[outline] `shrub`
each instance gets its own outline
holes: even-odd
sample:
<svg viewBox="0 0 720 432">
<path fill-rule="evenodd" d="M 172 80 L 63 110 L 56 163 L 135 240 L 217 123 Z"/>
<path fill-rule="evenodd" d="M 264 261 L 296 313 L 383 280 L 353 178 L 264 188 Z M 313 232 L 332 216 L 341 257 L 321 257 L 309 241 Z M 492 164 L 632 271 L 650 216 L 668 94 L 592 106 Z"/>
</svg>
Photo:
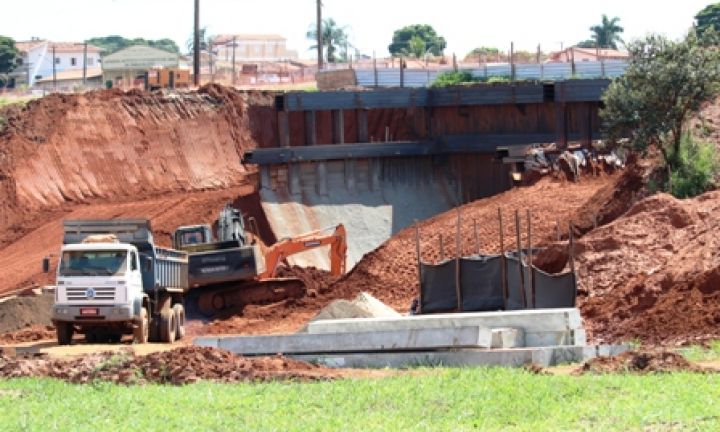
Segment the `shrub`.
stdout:
<svg viewBox="0 0 720 432">
<path fill-rule="evenodd" d="M 670 188 L 673 195 L 678 198 L 686 198 L 699 195 L 714 187 L 714 177 L 718 169 L 715 148 L 712 144 L 695 140 L 690 134 L 685 134 L 682 139 L 678 155 L 671 155 L 676 167 L 670 176 Z"/>
<path fill-rule="evenodd" d="M 479 79 L 474 77 L 470 72 L 464 71 L 460 71 L 456 72 L 452 71 L 453 72 L 446 72 L 439 74 L 435 80 L 430 87 L 443 87 L 459 85 L 471 83 L 475 83 L 480 81 Z"/>
</svg>

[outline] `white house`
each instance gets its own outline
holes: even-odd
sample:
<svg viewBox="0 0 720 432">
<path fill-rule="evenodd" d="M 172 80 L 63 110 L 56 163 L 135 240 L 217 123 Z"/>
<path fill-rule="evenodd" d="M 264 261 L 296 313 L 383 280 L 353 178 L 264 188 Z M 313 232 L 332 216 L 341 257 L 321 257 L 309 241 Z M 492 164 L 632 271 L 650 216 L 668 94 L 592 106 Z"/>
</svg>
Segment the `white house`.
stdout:
<svg viewBox="0 0 720 432">
<path fill-rule="evenodd" d="M 53 78 L 53 61 L 55 65 L 55 73 L 74 71 L 82 71 L 84 67 L 84 44 L 72 42 L 57 42 L 37 39 L 33 40 L 16 42 L 16 46 L 21 55 L 21 66 L 27 73 L 28 86 L 32 87 L 38 80 Z M 87 70 L 97 75 L 101 62 L 101 49 L 92 45 L 87 45 Z"/>
</svg>

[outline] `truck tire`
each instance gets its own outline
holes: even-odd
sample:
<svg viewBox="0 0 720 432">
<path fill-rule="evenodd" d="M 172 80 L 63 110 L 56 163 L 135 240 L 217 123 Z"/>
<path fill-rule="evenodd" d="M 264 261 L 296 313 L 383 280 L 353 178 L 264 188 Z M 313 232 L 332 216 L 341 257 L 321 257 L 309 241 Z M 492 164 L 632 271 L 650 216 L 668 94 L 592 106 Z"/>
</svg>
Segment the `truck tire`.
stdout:
<svg viewBox="0 0 720 432">
<path fill-rule="evenodd" d="M 185 312 L 184 308 L 182 304 L 176 304 L 173 306 L 173 310 L 175 318 L 175 322 L 176 330 L 175 339 L 178 340 L 182 339 L 185 335 Z"/>
<path fill-rule="evenodd" d="M 56 327 L 57 339 L 58 345 L 70 345 L 73 337 L 74 329 L 73 325 L 71 323 L 63 322 L 57 322 Z"/>
<path fill-rule="evenodd" d="M 168 309 L 160 311 L 159 333 L 160 341 L 167 343 L 173 343 L 175 340 L 176 330 L 175 319 L 175 315 L 172 309 Z"/>
<path fill-rule="evenodd" d="M 87 329 L 86 331 L 85 329 L 85 339 L 86 343 L 90 344 L 94 344 L 99 343 L 100 339 L 99 334 L 94 330 Z"/>
<path fill-rule="evenodd" d="M 140 318 L 139 323 L 133 330 L 133 342 L 136 344 L 143 344 L 148 342 L 149 336 L 149 329 L 150 325 L 148 317 L 148 313 L 146 308 L 142 307 L 140 311 Z"/>
</svg>

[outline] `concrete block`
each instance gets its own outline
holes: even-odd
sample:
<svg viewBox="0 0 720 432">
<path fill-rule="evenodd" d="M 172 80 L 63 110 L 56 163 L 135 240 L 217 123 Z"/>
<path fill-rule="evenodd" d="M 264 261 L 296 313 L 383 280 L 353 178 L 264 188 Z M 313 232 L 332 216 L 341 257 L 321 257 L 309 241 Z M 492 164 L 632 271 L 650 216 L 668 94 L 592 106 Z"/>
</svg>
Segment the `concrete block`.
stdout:
<svg viewBox="0 0 720 432">
<path fill-rule="evenodd" d="M 433 328 L 448 328 L 470 326 L 479 326 L 492 328 L 507 327 L 524 329 L 526 336 L 533 332 L 553 332 L 582 329 L 582 323 L 579 310 L 575 308 L 569 309 L 554 309 L 511 311 L 471 313 L 461 313 L 411 316 L 398 318 L 377 318 L 355 319 L 329 320 L 310 323 L 307 330 L 313 334 L 370 331 L 384 331 L 406 329 Z"/>
<path fill-rule="evenodd" d="M 598 346 L 586 347 L 566 347 L 546 347 L 503 349 L 461 349 L 450 351 L 428 351 L 377 353 L 361 353 L 310 355 L 291 355 L 296 359 L 332 367 L 357 368 L 401 368 L 431 366 L 459 367 L 480 366 L 495 366 L 518 367 L 532 363 L 544 367 L 553 366 L 565 363 L 576 363 L 584 361 L 597 356 Z"/>
<path fill-rule="evenodd" d="M 422 350 L 473 347 L 491 348 L 493 336 L 490 329 L 482 327 L 472 327 L 400 330 L 380 332 L 367 332 L 332 334 L 314 334 L 300 333 L 289 335 L 204 337 L 195 339 L 194 345 L 222 348 L 238 354 L 249 355 L 298 354 L 407 350 Z"/>
<path fill-rule="evenodd" d="M 515 328 L 497 328 L 492 330 L 492 349 L 505 348 L 516 348 L 525 347 L 525 334 L 523 329 Z"/>
</svg>

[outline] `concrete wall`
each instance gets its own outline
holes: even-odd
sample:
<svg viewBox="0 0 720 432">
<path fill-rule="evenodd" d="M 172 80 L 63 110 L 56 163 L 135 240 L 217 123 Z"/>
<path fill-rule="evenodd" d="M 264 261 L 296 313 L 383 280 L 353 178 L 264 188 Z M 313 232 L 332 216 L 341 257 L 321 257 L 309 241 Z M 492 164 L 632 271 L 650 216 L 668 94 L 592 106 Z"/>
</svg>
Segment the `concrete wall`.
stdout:
<svg viewBox="0 0 720 432">
<path fill-rule="evenodd" d="M 357 85 L 355 73 L 352 69 L 346 69 L 344 70 L 328 71 L 317 74 L 316 77 L 318 89 L 322 91 L 335 90 Z"/>
</svg>

